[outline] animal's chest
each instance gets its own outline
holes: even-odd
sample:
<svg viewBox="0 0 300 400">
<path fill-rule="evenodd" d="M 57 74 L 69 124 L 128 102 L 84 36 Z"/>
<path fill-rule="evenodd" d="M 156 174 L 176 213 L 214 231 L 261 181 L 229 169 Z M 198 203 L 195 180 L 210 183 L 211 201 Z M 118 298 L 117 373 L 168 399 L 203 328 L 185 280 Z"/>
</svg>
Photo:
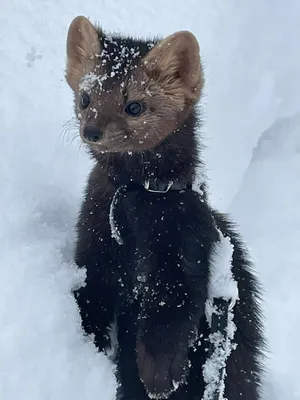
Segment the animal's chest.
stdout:
<svg viewBox="0 0 300 400">
<path fill-rule="evenodd" d="M 120 232 L 124 239 L 124 245 L 130 245 L 132 241 L 137 247 L 148 248 L 153 248 L 167 243 L 171 246 L 174 241 L 178 241 L 182 236 L 182 228 L 188 228 L 187 219 L 188 215 L 193 213 L 193 209 L 189 205 L 185 198 L 186 194 L 178 192 L 162 194 L 153 193 L 145 191 L 135 193 L 127 193 L 125 197 L 121 199 L 119 209 L 116 215 L 120 225 Z"/>
<path fill-rule="evenodd" d="M 129 193 L 119 199 L 113 211 L 113 228 L 118 235 L 115 239 L 115 247 L 117 256 L 115 281 L 122 298 L 132 302 L 137 301 L 151 301 L 156 300 L 157 304 L 165 304 L 168 298 L 177 296 L 187 273 L 187 266 L 190 257 L 191 241 L 196 249 L 195 263 L 201 257 L 206 257 L 201 254 L 201 232 L 198 232 L 199 223 L 197 215 L 201 215 L 198 209 L 199 200 L 195 194 L 178 193 L 154 194 L 147 192 L 137 193 Z"/>
</svg>

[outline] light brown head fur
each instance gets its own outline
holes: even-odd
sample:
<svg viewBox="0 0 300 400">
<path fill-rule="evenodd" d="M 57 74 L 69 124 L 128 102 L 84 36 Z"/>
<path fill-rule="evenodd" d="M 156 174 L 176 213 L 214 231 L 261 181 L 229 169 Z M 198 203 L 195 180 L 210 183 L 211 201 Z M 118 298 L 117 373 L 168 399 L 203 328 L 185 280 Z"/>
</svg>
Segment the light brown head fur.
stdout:
<svg viewBox="0 0 300 400">
<path fill-rule="evenodd" d="M 80 121 L 80 132 L 82 140 L 90 145 L 94 152 L 98 153 L 107 152 L 139 152 L 154 148 L 180 127 L 193 109 L 200 96 L 203 83 L 198 42 L 192 33 L 185 31 L 180 31 L 156 43 L 115 36 L 105 35 L 100 29 L 95 27 L 84 17 L 76 17 L 70 25 L 67 42 L 67 57 L 66 80 L 75 93 L 75 106 L 77 115 Z M 126 104 L 133 101 L 137 101 L 142 105 L 143 111 L 137 116 L 128 115 L 125 111 Z M 86 137 L 85 132 L 88 127 L 99 131 L 98 139 L 93 143 Z M 80 104 L 83 93 L 89 94 L 90 104 L 84 109 Z"/>
</svg>

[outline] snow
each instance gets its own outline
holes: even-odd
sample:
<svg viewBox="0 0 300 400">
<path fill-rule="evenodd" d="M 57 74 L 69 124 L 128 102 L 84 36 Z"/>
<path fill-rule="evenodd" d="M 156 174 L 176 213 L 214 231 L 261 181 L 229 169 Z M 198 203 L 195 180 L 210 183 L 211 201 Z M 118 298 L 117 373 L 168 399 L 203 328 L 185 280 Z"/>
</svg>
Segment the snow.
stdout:
<svg viewBox="0 0 300 400">
<path fill-rule="evenodd" d="M 214 346 L 214 350 L 212 354 L 206 361 L 203 367 L 203 373 L 204 381 L 206 384 L 203 397 L 203 400 L 215 400 L 215 393 L 218 392 L 219 394 L 218 400 L 228 400 L 223 397 L 225 389 L 225 381 L 224 381 L 226 374 L 226 362 L 231 353 L 236 347 L 232 340 L 234 336 L 229 336 L 225 338 L 219 331 L 209 335 L 209 340 Z M 230 316 L 229 323 L 235 327 L 233 320 L 233 314 L 232 312 L 228 315 Z M 219 374 L 221 368 L 225 368 L 221 372 L 221 376 L 219 380 Z"/>
<path fill-rule="evenodd" d="M 211 2 L 188 0 L 180 2 L 152 0 L 124 2 L 120 0 L 97 2 L 91 0 L 83 1 L 10 0 L 1 4 L 0 25 L 0 185 L 0 236 L 1 240 L 0 263 L 0 398 L 4 400 L 114 399 L 115 387 L 111 364 L 97 352 L 90 340 L 82 336 L 79 315 L 70 291 L 84 278 L 72 264 L 73 229 L 85 182 L 91 163 L 80 144 L 73 115 L 73 96 L 64 79 L 66 33 L 71 20 L 79 14 L 98 19 L 105 29 L 145 36 L 168 35 L 178 30 L 188 29 L 195 33 L 200 43 L 206 81 L 205 91 L 202 103 L 205 152 L 213 204 L 233 214 L 239 224 L 265 288 L 266 329 L 270 343 L 269 371 L 265 385 L 265 400 L 300 400 L 298 333 L 300 329 L 299 293 L 300 271 L 299 265 L 300 221 L 299 201 L 300 195 L 299 173 L 300 169 L 300 91 L 299 22 L 300 2 L 296 0 L 270 0 L 260 1 L 216 0 Z"/>
<path fill-rule="evenodd" d="M 232 267 L 232 259 L 234 248 L 229 237 L 225 237 L 219 230 L 220 240 L 215 246 L 212 252 L 212 258 L 210 261 L 210 277 L 208 291 L 208 296 L 210 300 L 218 297 L 231 300 L 233 304 L 238 300 L 238 291 L 237 282 L 234 280 L 231 269 Z"/>
<path fill-rule="evenodd" d="M 251 255 L 261 277 L 265 289 L 266 329 L 270 347 L 269 362 L 270 374 L 267 385 L 269 399 L 300 399 L 299 368 L 299 360 L 300 352 L 298 344 L 300 327 L 299 294 L 300 270 L 299 266 L 300 220 L 300 210 L 298 205 L 300 196 L 299 174 L 300 168 L 300 114 L 297 113 L 288 118 L 278 118 L 267 130 L 263 132 L 254 151 L 251 162 L 244 175 L 243 182 L 238 193 L 234 198 L 229 209 L 239 222 L 244 236 L 250 247 Z"/>
<path fill-rule="evenodd" d="M 226 375 L 226 361 L 236 346 L 233 340 L 236 329 L 234 322 L 234 308 L 235 304 L 238 299 L 238 288 L 237 283 L 234 279 L 232 272 L 232 259 L 234 250 L 234 246 L 231 242 L 230 237 L 225 237 L 219 229 L 219 242 L 215 244 L 210 262 L 210 275 L 208 289 L 208 298 L 205 305 L 205 311 L 207 320 L 210 327 L 213 314 L 220 315 L 221 310 L 214 304 L 214 299 L 219 298 L 229 301 L 228 315 L 226 331 L 226 336 L 219 331 L 209 334 L 209 341 L 213 346 L 213 350 L 203 366 L 203 377 L 206 384 L 203 397 L 203 400 L 214 400 L 216 392 L 219 392 L 219 400 L 223 400 L 225 385 L 224 379 Z"/>
<path fill-rule="evenodd" d="M 120 186 L 115 193 L 110 204 L 109 220 L 111 231 L 111 237 L 114 238 L 119 245 L 123 245 L 123 240 L 121 236 L 120 232 L 115 220 L 115 215 L 114 215 L 117 204 L 124 188 L 123 186 Z"/>
<path fill-rule="evenodd" d="M 97 80 L 99 83 L 101 89 L 102 87 L 102 82 L 108 77 L 105 75 L 100 78 L 99 76 L 92 72 L 90 72 L 83 77 L 79 85 L 79 89 L 89 94 L 90 94 L 91 90 Z"/>
</svg>

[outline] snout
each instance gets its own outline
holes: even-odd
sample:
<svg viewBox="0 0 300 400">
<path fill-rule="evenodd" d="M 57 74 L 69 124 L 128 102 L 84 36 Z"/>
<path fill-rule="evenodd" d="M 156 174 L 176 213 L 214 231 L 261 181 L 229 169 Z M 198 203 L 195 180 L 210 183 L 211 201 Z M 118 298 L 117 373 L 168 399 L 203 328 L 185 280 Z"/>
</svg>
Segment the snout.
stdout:
<svg viewBox="0 0 300 400">
<path fill-rule="evenodd" d="M 93 126 L 85 126 L 84 128 L 81 136 L 83 141 L 89 143 L 95 143 L 99 142 L 102 138 L 103 137 L 103 133 L 97 127 Z"/>
</svg>

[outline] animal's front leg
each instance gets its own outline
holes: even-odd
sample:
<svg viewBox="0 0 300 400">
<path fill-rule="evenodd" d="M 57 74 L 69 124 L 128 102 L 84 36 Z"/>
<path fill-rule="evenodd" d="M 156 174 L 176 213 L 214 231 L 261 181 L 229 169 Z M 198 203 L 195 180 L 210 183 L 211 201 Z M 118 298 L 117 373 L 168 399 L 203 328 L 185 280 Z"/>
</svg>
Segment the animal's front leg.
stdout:
<svg viewBox="0 0 300 400">
<path fill-rule="evenodd" d="M 137 337 L 137 343 L 136 347 L 138 371 L 149 397 L 153 396 L 156 398 L 166 398 L 181 385 L 185 383 L 189 368 L 189 363 L 188 356 L 190 344 L 194 341 L 197 335 L 196 322 L 198 317 L 190 312 L 190 307 L 183 307 L 181 308 L 170 308 L 163 313 L 158 311 L 157 315 L 153 314 L 140 321 Z"/>
<path fill-rule="evenodd" d="M 111 285 L 96 271 L 90 266 L 87 270 L 87 276 L 85 285 L 74 292 L 75 297 L 78 305 L 82 321 L 82 325 L 85 332 L 94 336 L 94 341 L 99 350 L 102 351 L 110 345 L 109 334 L 108 329 L 113 321 L 114 313 L 113 297 Z"/>
<path fill-rule="evenodd" d="M 189 371 L 189 361 L 188 357 L 190 348 L 197 337 L 200 317 L 204 312 L 206 290 L 205 281 L 201 273 L 187 273 L 186 261 L 179 255 L 179 249 L 171 255 L 169 249 L 165 249 L 166 259 L 160 252 L 158 257 L 151 255 L 142 259 L 147 259 L 147 263 L 141 262 L 137 264 L 137 291 L 140 301 L 140 310 L 138 324 L 136 350 L 139 375 L 150 397 L 161 398 L 167 398 L 172 392 L 177 391 L 178 386 L 183 386 Z"/>
<path fill-rule="evenodd" d="M 140 379 L 137 366 L 136 351 L 136 310 L 134 304 L 131 306 L 123 308 L 118 314 L 117 320 L 118 330 L 118 341 L 117 364 L 118 368 L 117 371 L 117 376 L 119 384 L 117 400 L 150 400 L 146 392 L 143 384 Z"/>
</svg>

